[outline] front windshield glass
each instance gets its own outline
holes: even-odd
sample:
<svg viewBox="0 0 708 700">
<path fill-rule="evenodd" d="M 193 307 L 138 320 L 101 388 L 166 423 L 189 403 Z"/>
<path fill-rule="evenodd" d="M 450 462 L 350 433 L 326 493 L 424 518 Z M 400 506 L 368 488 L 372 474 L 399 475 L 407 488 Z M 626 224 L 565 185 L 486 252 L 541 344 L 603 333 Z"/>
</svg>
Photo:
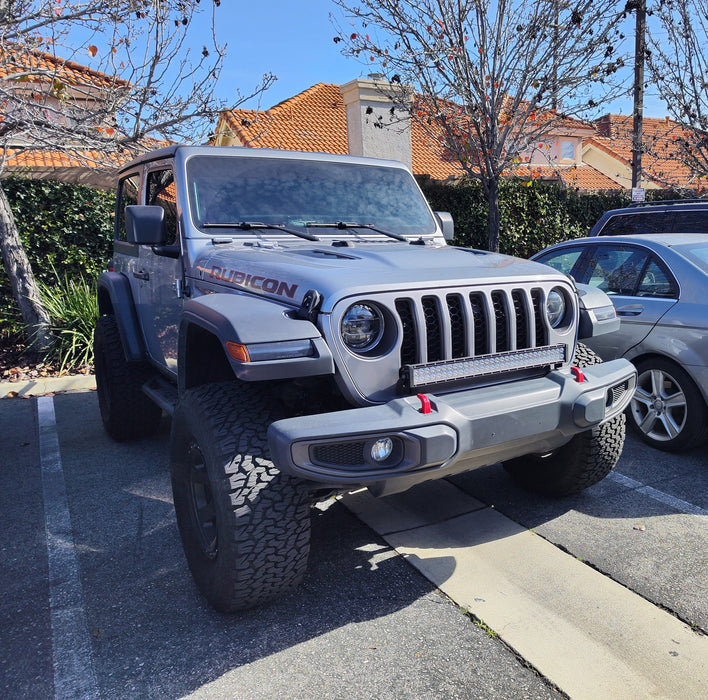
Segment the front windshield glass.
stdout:
<svg viewBox="0 0 708 700">
<path fill-rule="evenodd" d="M 708 243 L 697 243 L 693 244 L 684 244 L 673 246 L 674 249 L 708 274 Z"/>
<path fill-rule="evenodd" d="M 429 234 L 435 232 L 435 224 L 429 209 L 411 175 L 403 169 L 338 162 L 256 157 L 194 156 L 187 161 L 187 172 L 193 221 L 198 228 L 208 224 L 238 224 L 244 222 L 301 227 L 309 223 L 353 223 L 372 226 L 387 231 L 409 235 Z"/>
</svg>

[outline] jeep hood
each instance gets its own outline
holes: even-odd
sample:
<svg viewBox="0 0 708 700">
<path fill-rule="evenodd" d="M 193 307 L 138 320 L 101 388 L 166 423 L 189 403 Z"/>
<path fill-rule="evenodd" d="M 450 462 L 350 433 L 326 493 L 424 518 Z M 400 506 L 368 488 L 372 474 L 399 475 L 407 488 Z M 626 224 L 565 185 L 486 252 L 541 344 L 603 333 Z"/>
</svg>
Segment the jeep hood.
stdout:
<svg viewBox="0 0 708 700">
<path fill-rule="evenodd" d="M 468 285 L 473 281 L 483 285 L 507 283 L 515 279 L 529 282 L 554 279 L 568 283 L 568 278 L 545 265 L 503 255 L 463 248 L 392 243 L 388 244 L 368 244 L 345 247 L 322 245 L 262 247 L 237 244 L 219 244 L 207 247 L 195 262 L 198 288 L 200 281 L 221 286 L 248 290 L 299 305 L 308 290 L 314 289 L 324 296 L 322 311 L 327 312 L 342 298 L 385 291 L 449 288 Z"/>
</svg>

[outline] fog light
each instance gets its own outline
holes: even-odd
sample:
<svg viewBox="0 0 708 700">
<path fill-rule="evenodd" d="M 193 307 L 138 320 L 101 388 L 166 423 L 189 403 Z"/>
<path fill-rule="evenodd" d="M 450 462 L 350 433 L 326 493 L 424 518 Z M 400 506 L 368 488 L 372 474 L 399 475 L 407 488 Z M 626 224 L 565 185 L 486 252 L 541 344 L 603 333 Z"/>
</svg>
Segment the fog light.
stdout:
<svg viewBox="0 0 708 700">
<path fill-rule="evenodd" d="M 394 447 L 393 442 L 390 438 L 380 438 L 372 445 L 370 454 L 372 459 L 376 462 L 384 462 L 391 456 Z"/>
</svg>

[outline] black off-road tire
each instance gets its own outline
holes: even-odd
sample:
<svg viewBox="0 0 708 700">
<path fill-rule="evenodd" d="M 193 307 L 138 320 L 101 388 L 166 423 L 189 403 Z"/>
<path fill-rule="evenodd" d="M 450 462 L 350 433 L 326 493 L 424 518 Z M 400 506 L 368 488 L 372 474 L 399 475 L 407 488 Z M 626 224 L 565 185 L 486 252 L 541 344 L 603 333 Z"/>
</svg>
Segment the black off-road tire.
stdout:
<svg viewBox="0 0 708 700">
<path fill-rule="evenodd" d="M 530 455 L 512 460 L 504 464 L 505 469 L 520 485 L 529 490 L 549 496 L 560 497 L 575 494 L 601 481 L 612 471 L 622 452 L 625 436 L 625 415 L 621 414 L 594 428 L 575 435 L 570 441 L 550 454 L 544 455 Z M 578 344 L 573 360 L 574 365 L 584 367 L 602 362 L 600 358 L 586 346 Z"/>
<path fill-rule="evenodd" d="M 304 482 L 280 472 L 270 459 L 266 434 L 269 423 L 281 416 L 263 386 L 230 382 L 205 385 L 186 392 L 180 400 L 173 417 L 171 439 L 171 466 L 173 494 L 177 521 L 188 564 L 199 590 L 216 611 L 231 612 L 246 609 L 269 601 L 293 589 L 302 581 L 307 565 L 310 537 L 309 495 Z"/>
<path fill-rule="evenodd" d="M 142 386 L 150 376 L 151 370 L 143 363 L 130 363 L 126 361 L 116 321 L 112 315 L 104 315 L 97 320 L 94 336 L 94 360 L 98 399 L 102 422 L 107 433 L 115 440 L 120 442 L 145 438 L 155 433 L 160 425 L 162 410 L 142 392 Z"/>
</svg>

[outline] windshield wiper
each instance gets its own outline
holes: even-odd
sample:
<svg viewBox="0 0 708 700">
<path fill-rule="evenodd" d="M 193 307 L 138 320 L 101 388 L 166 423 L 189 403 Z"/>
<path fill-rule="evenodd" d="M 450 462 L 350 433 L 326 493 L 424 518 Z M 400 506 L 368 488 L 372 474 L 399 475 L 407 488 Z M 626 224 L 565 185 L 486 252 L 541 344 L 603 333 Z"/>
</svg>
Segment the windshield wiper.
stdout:
<svg viewBox="0 0 708 700">
<path fill-rule="evenodd" d="M 260 229 L 266 229 L 282 231 L 289 234 L 294 235 L 312 241 L 319 241 L 319 238 L 309 233 L 292 229 L 280 224 L 266 224 L 261 222 L 241 221 L 243 222 L 223 223 L 212 223 L 208 222 L 201 225 L 204 228 L 238 228 L 243 230 Z"/>
<path fill-rule="evenodd" d="M 405 236 L 378 228 L 370 224 L 362 224 L 354 222 L 348 222 L 340 221 L 338 222 L 329 223 L 315 222 L 309 222 L 305 223 L 305 227 L 324 228 L 334 228 L 342 230 L 346 229 L 363 228 L 382 234 L 400 241 L 406 242 L 410 241 Z"/>
</svg>

